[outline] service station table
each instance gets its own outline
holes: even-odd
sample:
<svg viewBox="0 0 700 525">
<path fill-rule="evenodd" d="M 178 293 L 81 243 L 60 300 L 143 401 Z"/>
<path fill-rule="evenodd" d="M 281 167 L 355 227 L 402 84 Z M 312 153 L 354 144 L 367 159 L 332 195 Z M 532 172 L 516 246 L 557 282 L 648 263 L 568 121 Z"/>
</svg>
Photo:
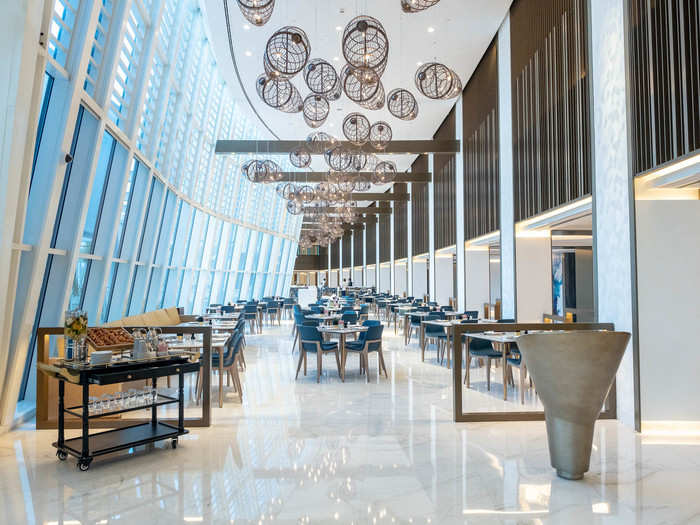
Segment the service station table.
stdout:
<svg viewBox="0 0 700 525">
<path fill-rule="evenodd" d="M 39 370 L 59 380 L 58 391 L 58 440 L 52 444 L 57 450 L 57 457 L 64 461 L 69 454 L 77 458 L 79 469 L 87 471 L 94 457 L 170 438 L 172 447 L 176 448 L 179 436 L 189 433 L 184 427 L 184 374 L 199 371 L 200 362 L 190 362 L 188 358 L 183 356 L 165 356 L 141 360 L 125 360 L 102 365 L 95 365 L 60 360 L 50 364 L 38 363 Z M 105 385 L 142 380 L 151 380 L 155 389 L 157 378 L 179 375 L 178 398 L 158 394 L 153 403 L 93 414 L 89 413 L 89 385 Z M 92 434 L 88 433 L 90 419 L 151 408 L 151 421 Z M 65 381 L 82 386 L 82 405 L 65 407 L 64 403 Z M 158 406 L 178 403 L 178 417 L 177 426 L 158 421 L 157 415 Z M 82 436 L 65 440 L 65 413 L 81 418 L 82 426 Z"/>
</svg>

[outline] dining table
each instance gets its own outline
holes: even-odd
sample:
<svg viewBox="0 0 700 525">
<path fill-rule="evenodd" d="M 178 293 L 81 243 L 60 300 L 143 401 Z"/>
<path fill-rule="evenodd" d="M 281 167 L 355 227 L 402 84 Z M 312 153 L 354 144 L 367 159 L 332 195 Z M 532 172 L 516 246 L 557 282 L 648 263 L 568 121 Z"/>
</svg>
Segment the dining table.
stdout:
<svg viewBox="0 0 700 525">
<path fill-rule="evenodd" d="M 423 311 L 409 311 L 404 314 L 404 344 L 407 345 L 408 343 L 410 331 L 410 317 L 413 316 L 420 317 L 422 322 L 422 319 L 428 316 L 433 312 Z M 424 337 L 424 328 L 421 322 L 419 340 L 423 341 Z"/>
<path fill-rule="evenodd" d="M 507 401 L 507 360 L 512 345 L 517 342 L 517 338 L 519 334 L 512 332 L 477 332 L 473 333 L 469 333 L 468 338 L 482 339 L 491 342 L 492 348 L 501 354 L 503 387 L 503 399 Z M 467 388 L 470 382 L 470 372 L 469 361 L 467 358 L 466 375 Z M 467 345 L 467 353 L 468 351 L 468 343 Z"/>
<path fill-rule="evenodd" d="M 338 314 L 327 315 L 323 314 L 310 314 L 305 316 L 305 319 L 313 320 L 317 320 L 322 322 L 327 325 L 333 321 L 341 319 L 342 316 Z"/>
<path fill-rule="evenodd" d="M 345 368 L 347 353 L 345 344 L 347 335 L 356 334 L 368 331 L 369 327 L 360 325 L 347 325 L 342 327 L 338 326 L 319 326 L 318 329 L 321 334 L 337 335 L 339 339 L 339 350 L 341 357 L 341 370 L 340 375 L 343 382 L 345 378 Z"/>
</svg>

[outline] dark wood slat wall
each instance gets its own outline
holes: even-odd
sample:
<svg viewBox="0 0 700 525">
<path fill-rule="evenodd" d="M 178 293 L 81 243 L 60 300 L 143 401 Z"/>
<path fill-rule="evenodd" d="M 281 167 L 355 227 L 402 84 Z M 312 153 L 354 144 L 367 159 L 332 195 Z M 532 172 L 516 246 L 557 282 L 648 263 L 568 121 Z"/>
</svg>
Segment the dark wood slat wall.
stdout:
<svg viewBox="0 0 700 525">
<path fill-rule="evenodd" d="M 366 224 L 366 252 L 367 250 L 366 261 L 367 265 L 376 264 L 376 217 L 372 215 Z"/>
<path fill-rule="evenodd" d="M 409 204 L 412 208 L 412 251 L 414 255 L 426 253 L 429 251 L 429 212 L 428 208 L 429 204 L 428 200 L 429 196 L 428 184 L 413 184 L 411 190 L 411 200 Z M 428 172 L 428 157 L 425 155 L 419 155 L 412 164 L 411 172 Z"/>
<path fill-rule="evenodd" d="M 339 250 L 340 240 L 336 240 L 330 245 L 331 253 L 331 269 L 339 269 L 340 248 Z"/>
<path fill-rule="evenodd" d="M 588 69 L 586 0 L 518 0 L 512 5 L 510 13 L 511 37 L 511 69 L 514 164 L 514 210 L 517 222 L 591 193 L 589 93 L 587 75 Z"/>
<path fill-rule="evenodd" d="M 636 174 L 700 149 L 700 45 L 700 0 L 628 0 L 629 35 L 628 40 L 630 66 L 633 155 L 633 169 Z"/>
<path fill-rule="evenodd" d="M 500 229 L 499 155 L 498 116 L 498 71 L 497 38 L 494 38 L 466 86 L 463 95 L 463 119 L 465 143 L 464 168 L 464 197 L 465 207 L 464 224 L 466 241 Z"/>
<path fill-rule="evenodd" d="M 353 235 L 353 259 L 353 266 L 362 266 L 363 262 L 363 235 L 364 225 L 358 225 L 353 228 L 354 237 Z"/>
<path fill-rule="evenodd" d="M 408 202 L 404 201 L 394 201 L 394 260 L 407 258 L 408 232 Z M 394 183 L 392 192 L 396 194 L 405 194 L 407 191 L 407 183 Z"/>
<path fill-rule="evenodd" d="M 348 268 L 352 266 L 352 262 L 351 258 L 352 252 L 352 239 L 350 231 L 346 231 L 343 235 L 342 240 L 342 260 L 343 268 Z"/>
<path fill-rule="evenodd" d="M 454 244 L 456 240 L 456 155 L 435 155 L 434 162 L 434 188 L 435 248 L 439 249 Z M 443 122 L 434 136 L 434 140 L 454 140 L 456 136 L 456 124 L 455 111 L 454 107 Z"/>
<path fill-rule="evenodd" d="M 378 215 L 379 227 L 379 263 L 389 262 L 391 258 L 391 224 L 390 215 Z M 387 207 L 390 203 L 381 201 L 380 206 Z"/>
</svg>

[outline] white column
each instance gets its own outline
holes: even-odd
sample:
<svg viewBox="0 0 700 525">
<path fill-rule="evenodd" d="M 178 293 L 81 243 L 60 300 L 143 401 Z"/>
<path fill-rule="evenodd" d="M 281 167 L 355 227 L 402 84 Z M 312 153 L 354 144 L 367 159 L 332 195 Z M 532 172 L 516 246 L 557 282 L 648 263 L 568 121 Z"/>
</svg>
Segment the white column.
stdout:
<svg viewBox="0 0 700 525">
<path fill-rule="evenodd" d="M 351 231 L 350 244 L 351 242 L 350 251 L 350 258 L 349 269 L 350 267 L 349 273 L 348 282 L 353 281 L 353 285 L 356 286 L 354 282 L 354 243 L 355 231 L 353 228 Z"/>
<path fill-rule="evenodd" d="M 548 231 L 543 232 L 519 232 L 516 236 L 516 275 L 517 321 L 524 323 L 538 323 L 543 321 L 543 314 L 552 314 L 552 284 L 551 239 Z M 508 318 L 502 312 L 501 318 Z"/>
<path fill-rule="evenodd" d="M 412 234 L 412 200 L 411 196 L 413 183 L 407 183 L 407 190 L 409 194 L 409 201 L 407 204 L 407 283 L 406 288 L 407 292 L 407 296 L 413 296 L 413 257 Z"/>
<path fill-rule="evenodd" d="M 379 215 L 377 215 L 376 218 L 377 219 L 374 224 L 375 232 L 375 281 L 376 291 L 381 294 L 382 291 L 381 285 L 384 285 L 380 277 L 380 238 L 379 219 Z"/>
<path fill-rule="evenodd" d="M 339 266 L 338 273 L 339 271 L 338 280 L 338 287 L 339 289 L 342 285 L 343 279 L 343 239 L 342 236 L 339 240 Z"/>
<path fill-rule="evenodd" d="M 328 271 L 326 281 L 326 286 L 331 287 L 331 249 L 332 244 L 330 243 L 328 244 L 327 257 L 327 267 Z"/>
<path fill-rule="evenodd" d="M 476 310 L 482 314 L 484 303 L 490 302 L 490 290 L 489 251 L 487 246 L 468 247 L 465 252 L 466 292 L 465 310 Z"/>
<path fill-rule="evenodd" d="M 362 286 L 366 288 L 368 280 L 367 275 L 367 234 L 366 236 L 367 230 L 367 226 L 365 225 L 363 226 L 362 235 L 363 238 L 362 243 L 363 248 L 362 259 Z"/>
<path fill-rule="evenodd" d="M 435 223 L 434 202 L 434 180 L 435 176 L 434 169 L 434 154 L 429 154 L 428 159 L 428 170 L 431 175 L 431 181 L 428 185 L 428 200 L 429 222 L 428 226 L 429 240 L 429 258 L 428 262 L 429 268 L 429 275 L 428 292 L 431 301 L 436 301 L 436 283 L 435 272 L 436 268 L 435 259 L 435 242 L 434 227 Z"/>
<path fill-rule="evenodd" d="M 455 106 L 456 126 L 456 138 L 459 142 L 459 151 L 456 155 L 455 187 L 456 195 L 456 204 L 455 208 L 456 216 L 456 264 L 457 274 L 456 278 L 457 282 L 457 309 L 461 311 L 465 309 L 466 301 L 465 236 L 464 219 L 465 213 L 464 190 L 464 135 L 463 112 L 463 97 L 460 95 Z"/>
<path fill-rule="evenodd" d="M 622 0 L 589 0 L 590 12 L 590 65 L 593 107 L 593 224 L 596 312 L 598 322 L 614 322 L 616 330 L 631 332 L 635 338 L 634 313 L 634 275 L 631 255 L 633 248 L 634 223 L 630 213 L 633 194 L 628 157 L 629 143 L 626 114 L 627 100 L 624 12 L 626 3 Z M 638 409 L 638 401 L 635 397 L 635 371 L 638 366 L 633 356 L 634 340 L 631 340 L 618 372 L 616 381 L 618 418 L 628 426 L 635 425 L 635 413 Z"/>
<path fill-rule="evenodd" d="M 392 294 L 396 294 L 395 264 L 395 241 L 394 236 L 395 206 L 395 202 L 391 201 L 392 212 L 390 218 L 390 289 Z"/>
<path fill-rule="evenodd" d="M 510 20 L 507 14 L 498 32 L 498 79 L 499 121 L 499 159 L 500 213 L 501 289 L 502 318 L 516 318 L 516 310 L 515 243 L 514 220 L 512 128 L 511 91 Z"/>
</svg>

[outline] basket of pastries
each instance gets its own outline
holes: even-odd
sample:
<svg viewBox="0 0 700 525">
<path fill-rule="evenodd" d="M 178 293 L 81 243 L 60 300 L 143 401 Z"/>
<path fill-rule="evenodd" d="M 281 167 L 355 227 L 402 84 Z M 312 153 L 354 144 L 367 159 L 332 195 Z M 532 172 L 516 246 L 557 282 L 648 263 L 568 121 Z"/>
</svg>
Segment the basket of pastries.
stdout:
<svg viewBox="0 0 700 525">
<path fill-rule="evenodd" d="M 97 328 L 88 328 L 88 340 L 91 346 L 97 350 L 106 350 L 119 351 L 133 346 L 133 337 L 124 329 L 120 327 L 112 327 L 108 328 L 101 327 Z"/>
</svg>

